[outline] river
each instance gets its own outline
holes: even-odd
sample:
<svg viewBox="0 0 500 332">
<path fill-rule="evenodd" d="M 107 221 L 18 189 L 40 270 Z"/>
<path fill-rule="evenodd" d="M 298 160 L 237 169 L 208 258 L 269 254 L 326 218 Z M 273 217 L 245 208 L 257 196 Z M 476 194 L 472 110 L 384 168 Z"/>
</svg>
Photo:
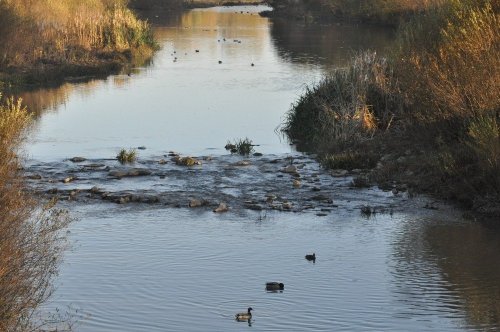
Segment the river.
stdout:
<svg viewBox="0 0 500 332">
<path fill-rule="evenodd" d="M 300 153 L 275 131 L 287 110 L 308 85 L 318 81 L 326 72 L 346 65 L 353 52 L 370 48 L 383 54 L 395 39 L 392 31 L 343 24 L 317 25 L 261 18 L 257 13 L 265 7 L 218 7 L 150 17 L 162 48 L 148 64 L 136 64 L 105 80 L 69 82 L 61 87 L 23 93 L 24 101 L 39 114 L 27 150 L 26 168 L 33 188 L 42 195 L 61 197 L 61 204 L 75 219 L 68 232 L 72 244 L 55 282 L 56 292 L 44 309 L 68 311 L 76 322 L 75 331 L 230 331 L 251 329 L 257 331 L 497 331 L 500 327 L 500 266 L 498 262 L 500 235 L 462 217 L 460 211 L 427 197 L 410 197 L 404 192 L 393 193 L 376 188 L 356 189 L 351 187 L 352 174 L 332 176 L 309 156 Z M 226 142 L 247 137 L 252 140 L 261 156 L 237 157 L 224 150 Z M 140 148 L 134 165 L 120 165 L 114 158 L 121 148 Z M 197 157 L 203 164 L 189 167 L 174 164 L 171 151 Z M 234 321 L 234 315 L 250 306 L 254 309 L 252 323 Z M 266 292 L 265 283 L 272 281 L 284 282 L 283 292 Z M 222 201 L 230 205 L 227 213 L 211 212 Z M 194 198 L 207 203 L 195 209 L 187 206 Z M 316 252 L 316 262 L 306 261 L 304 255 Z M 67 159 L 78 155 L 88 159 L 77 163 Z M 361 208 L 369 206 L 377 212 L 363 215 Z M 142 176 L 129 176 L 129 171 L 140 169 Z"/>
</svg>

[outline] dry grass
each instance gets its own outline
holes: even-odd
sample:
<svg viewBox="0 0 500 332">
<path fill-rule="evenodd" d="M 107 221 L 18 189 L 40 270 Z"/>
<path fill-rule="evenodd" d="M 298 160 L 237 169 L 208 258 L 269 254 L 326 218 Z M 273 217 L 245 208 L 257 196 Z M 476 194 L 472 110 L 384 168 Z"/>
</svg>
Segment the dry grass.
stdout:
<svg viewBox="0 0 500 332">
<path fill-rule="evenodd" d="M 51 283 L 61 259 L 61 254 L 65 246 L 65 235 L 60 231 L 68 224 L 68 218 L 64 212 L 53 209 L 53 203 L 46 206 L 42 206 L 28 195 L 22 180 L 17 153 L 30 121 L 30 117 L 25 109 L 17 102 L 12 99 L 0 103 L 0 289 L 0 331 L 25 331 L 38 329 L 45 322 L 36 315 L 36 310 L 50 295 L 52 290 Z"/>
<path fill-rule="evenodd" d="M 402 100 L 397 92 L 398 88 L 393 77 L 393 73 L 386 59 L 379 57 L 374 53 L 367 52 L 357 56 L 349 68 L 337 70 L 317 85 L 307 89 L 305 93 L 287 114 L 287 118 L 282 129 L 290 138 L 302 141 L 306 141 L 314 145 L 316 149 L 326 146 L 333 146 L 342 147 L 372 138 L 380 130 L 386 131 L 390 126 L 395 115 L 401 113 Z"/>
<path fill-rule="evenodd" d="M 70 0 L 62 1 L 40 0 L 36 1 L 24 0 L 2 0 L 0 6 L 0 68 L 25 67 L 36 66 L 41 67 L 51 65 L 72 63 L 83 64 L 93 64 L 99 56 L 107 52 L 131 52 L 138 49 L 155 47 L 152 33 L 147 23 L 137 19 L 122 0 Z"/>
<path fill-rule="evenodd" d="M 422 4 L 408 24 L 399 29 L 399 47 L 387 61 L 370 55 L 357 56 L 348 69 L 336 72 L 304 94 L 289 113 L 283 128 L 290 138 L 312 143 L 307 148 L 322 152 L 329 149 L 337 153 L 348 151 L 363 152 L 374 136 L 386 152 L 403 155 L 408 146 L 426 156 L 416 163 L 397 163 L 397 171 L 386 172 L 387 176 L 411 183 L 420 188 L 460 202 L 467 206 L 498 217 L 500 213 L 500 125 L 500 29 L 498 0 L 450 0 L 445 2 L 431 1 Z M 325 166 L 336 165 L 338 160 L 329 158 Z M 388 3 L 406 2 L 393 0 Z M 352 0 L 351 5 L 360 3 Z M 375 135 L 383 132 L 388 135 Z M 385 173 L 381 168 L 378 173 Z"/>
</svg>

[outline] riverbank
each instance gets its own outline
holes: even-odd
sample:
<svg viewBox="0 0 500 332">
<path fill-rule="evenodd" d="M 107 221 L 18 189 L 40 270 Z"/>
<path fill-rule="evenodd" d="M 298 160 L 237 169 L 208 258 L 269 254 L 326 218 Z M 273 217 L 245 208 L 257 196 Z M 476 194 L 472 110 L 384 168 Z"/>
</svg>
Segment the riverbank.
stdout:
<svg viewBox="0 0 500 332">
<path fill-rule="evenodd" d="M 498 87 L 500 80 L 498 50 L 500 35 L 498 25 L 498 10 L 490 0 L 481 2 L 459 1 L 414 15 L 408 23 L 400 27 L 398 47 L 391 56 L 383 58 L 371 53 L 359 54 L 348 68 L 334 72 L 319 84 L 308 89 L 292 108 L 282 129 L 291 139 L 300 143 L 305 149 L 320 153 L 323 166 L 330 168 L 372 168 L 369 176 L 358 181 L 359 185 L 373 182 L 396 191 L 403 189 L 431 194 L 454 201 L 461 206 L 486 217 L 498 220 L 500 213 L 500 110 Z"/>
<path fill-rule="evenodd" d="M 37 314 L 37 308 L 46 302 L 53 290 L 52 283 L 62 258 L 62 254 L 66 246 L 66 236 L 63 231 L 67 226 L 69 219 L 64 211 L 53 209 L 55 201 L 44 204 L 30 196 L 24 181 L 18 154 L 31 122 L 31 117 L 27 110 L 12 98 L 4 100 L 0 93 L 0 196 L 2 200 L 0 206 L 0 278 L 0 331 L 20 331 L 37 330 L 44 325 L 64 321 L 65 317 L 59 316 L 56 311 L 50 319 L 52 323 Z"/>
<path fill-rule="evenodd" d="M 34 5 L 27 1 L 9 1 L 0 2 L 0 29 L 2 33 L 0 39 L 0 80 L 5 87 L 56 84 L 69 78 L 82 77 L 102 77 L 118 71 L 129 63 L 150 57 L 157 48 L 151 29 L 147 23 L 136 18 L 124 1 L 118 1 L 111 5 L 104 1 L 71 1 L 60 3 L 41 1 Z"/>
</svg>

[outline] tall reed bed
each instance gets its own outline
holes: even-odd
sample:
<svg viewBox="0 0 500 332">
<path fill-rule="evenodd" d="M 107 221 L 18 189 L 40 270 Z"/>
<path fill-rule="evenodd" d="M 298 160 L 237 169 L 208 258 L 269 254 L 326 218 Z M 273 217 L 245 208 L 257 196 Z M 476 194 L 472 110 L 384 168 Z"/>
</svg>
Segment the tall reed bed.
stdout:
<svg viewBox="0 0 500 332">
<path fill-rule="evenodd" d="M 311 144 L 317 148 L 342 148 L 373 137 L 380 130 L 384 131 L 389 128 L 396 114 L 400 114 L 403 106 L 403 101 L 399 93 L 394 74 L 387 60 L 378 56 L 372 52 L 366 52 L 355 57 L 351 66 L 347 68 L 337 70 L 324 78 L 319 84 L 307 88 L 305 93 L 293 106 L 287 114 L 282 130 L 293 139 Z"/>
<path fill-rule="evenodd" d="M 63 211 L 53 209 L 54 202 L 44 206 L 35 201 L 27 192 L 20 169 L 18 154 L 21 143 L 25 137 L 30 121 L 30 116 L 17 100 L 10 99 L 4 100 L 0 100 L 0 331 L 30 331 L 39 329 L 46 321 L 36 314 L 36 309 L 47 300 L 52 291 L 52 281 L 62 256 L 65 245 L 65 235 L 62 231 L 66 226 L 69 220 Z"/>
<path fill-rule="evenodd" d="M 450 0 L 445 2 L 430 1 L 399 29 L 398 47 L 386 60 L 369 53 L 355 57 L 348 69 L 338 70 L 318 84 L 309 88 L 288 113 L 282 130 L 293 139 L 299 139 L 313 144 L 313 149 L 323 151 L 350 149 L 373 138 L 382 138 L 384 146 L 390 145 L 394 153 L 401 155 L 409 146 L 414 150 L 425 151 L 426 157 L 419 162 L 421 178 L 427 181 L 425 187 L 434 192 L 457 199 L 468 206 L 500 215 L 500 75 L 500 25 L 499 19 L 500 3 L 496 0 Z M 404 1 L 393 1 L 403 5 Z"/>
<path fill-rule="evenodd" d="M 4 68 L 39 64 L 70 63 L 75 62 L 84 64 L 95 60 L 95 53 L 116 51 L 121 52 L 156 47 L 150 27 L 145 21 L 138 20 L 126 6 L 126 2 L 121 0 L 70 0 L 62 1 L 40 0 L 36 1 L 24 0 L 2 0 L 0 4 L 0 66 Z"/>
</svg>

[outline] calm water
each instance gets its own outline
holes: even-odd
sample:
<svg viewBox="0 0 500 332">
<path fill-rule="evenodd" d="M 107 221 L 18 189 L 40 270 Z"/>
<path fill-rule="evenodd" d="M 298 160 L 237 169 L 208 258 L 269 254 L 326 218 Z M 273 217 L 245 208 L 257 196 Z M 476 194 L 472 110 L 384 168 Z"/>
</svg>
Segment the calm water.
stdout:
<svg viewBox="0 0 500 332">
<path fill-rule="evenodd" d="M 423 198 L 413 199 L 373 189 L 352 191 L 347 184 L 350 178 L 328 179 L 333 202 L 321 217 L 312 212 L 253 211 L 241 208 L 217 215 L 206 209 L 171 208 L 160 205 L 62 202 L 78 220 L 71 225 L 72 250 L 68 252 L 56 284 L 58 289 L 47 308 L 69 309 L 78 320 L 77 331 L 370 331 L 439 331 L 498 330 L 500 326 L 500 265 L 498 259 L 500 236 L 476 224 L 462 220 L 459 213 L 432 201 L 438 210 L 423 209 L 429 202 Z M 256 15 L 259 7 L 197 9 L 181 15 L 152 18 L 162 48 L 149 65 L 130 68 L 121 75 L 83 84 L 67 84 L 62 87 L 24 94 L 25 100 L 40 112 L 36 130 L 28 149 L 29 165 L 41 169 L 48 165 L 71 165 L 64 159 L 78 155 L 101 160 L 114 157 L 120 148 L 147 146 L 139 152 L 139 164 L 144 165 L 171 150 L 194 155 L 212 155 L 217 160 L 226 160 L 224 146 L 228 140 L 247 136 L 260 145 L 257 150 L 276 159 L 298 154 L 274 132 L 289 106 L 308 84 L 315 82 L 327 71 L 345 64 L 353 50 L 372 48 L 382 52 L 394 38 L 390 32 L 350 26 L 302 26 L 298 23 L 271 21 Z M 82 183 L 74 182 L 80 188 L 103 184 L 109 190 L 127 190 L 125 180 L 111 182 L 90 176 Z M 236 200 L 239 191 L 251 191 L 257 180 L 236 174 L 232 190 L 225 193 Z M 365 218 L 358 208 L 364 201 L 372 203 L 375 198 L 392 211 Z M 234 314 L 249 307 L 254 307 L 252 326 L 234 321 Z M 168 190 L 170 181 L 177 181 L 167 175 L 163 183 L 135 181 L 132 190 L 143 189 L 144 183 Z M 282 281 L 286 288 L 281 294 L 265 292 L 266 281 Z M 181 183 L 198 183 L 196 177 L 209 176 L 192 168 L 187 174 L 194 180 Z M 314 252 L 318 255 L 315 263 L 305 261 L 304 254 Z M 225 173 L 208 170 L 215 178 Z"/>
</svg>

